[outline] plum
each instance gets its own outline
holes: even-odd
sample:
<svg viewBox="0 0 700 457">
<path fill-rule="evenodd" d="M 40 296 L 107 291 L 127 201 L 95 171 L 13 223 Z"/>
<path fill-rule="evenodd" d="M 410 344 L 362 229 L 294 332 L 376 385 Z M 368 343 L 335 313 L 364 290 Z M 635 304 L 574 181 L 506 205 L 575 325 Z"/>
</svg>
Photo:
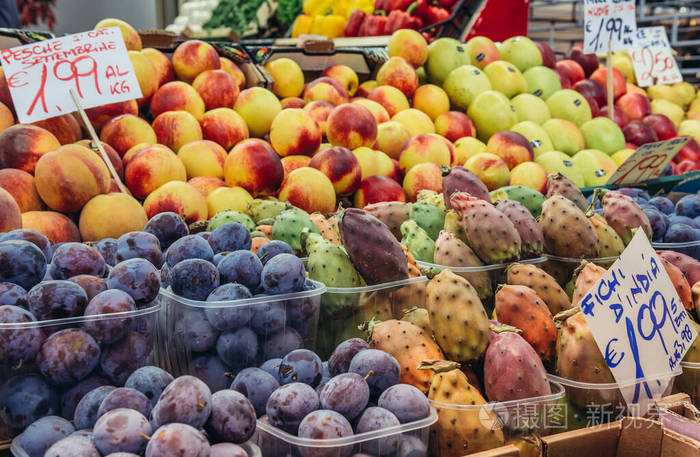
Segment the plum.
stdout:
<svg viewBox="0 0 700 457">
<path fill-rule="evenodd" d="M 166 387 L 152 411 L 152 420 L 155 427 L 176 422 L 190 425 L 197 428 L 203 427 L 211 413 L 212 405 L 212 395 L 208 386 L 198 378 L 188 375 L 177 378 Z"/>
<path fill-rule="evenodd" d="M 257 416 L 261 416 L 265 414 L 265 408 L 268 400 L 273 391 L 280 386 L 276 378 L 269 373 L 259 368 L 252 367 L 241 370 L 236 376 L 231 384 L 230 388 L 241 393 L 249 399 L 255 410 Z"/>
<path fill-rule="evenodd" d="M 402 424 L 408 423 L 422 419 L 430 415 L 430 404 L 425 395 L 420 390 L 413 386 L 408 384 L 396 384 L 385 390 L 379 398 L 377 405 L 392 412 Z"/>
<path fill-rule="evenodd" d="M 153 234 L 159 241 L 161 250 L 165 250 L 177 240 L 185 236 L 189 235 L 189 230 L 185 221 L 177 213 L 171 212 L 163 212 L 155 215 L 147 222 L 144 231 Z"/>
<path fill-rule="evenodd" d="M 319 399 L 317 393 L 311 386 L 297 382 L 281 386 L 272 393 L 269 398 L 266 407 L 266 413 L 271 425 L 281 429 L 288 433 L 296 435 L 298 431 L 300 423 L 309 413 L 318 409 L 320 405 Z"/>
<path fill-rule="evenodd" d="M 349 420 L 352 420 L 360 414 L 365 408 L 369 400 L 370 390 L 364 378 L 356 373 L 343 373 L 332 378 L 326 383 L 319 396 L 322 408 L 332 410 L 341 414 Z"/>
<path fill-rule="evenodd" d="M 239 392 L 234 390 L 227 389 L 216 392 L 212 396 L 212 410 L 207 425 L 208 430 L 221 441 L 228 441 L 238 444 L 249 440 L 255 431 L 256 419 L 256 412 L 253 406 L 246 396 Z"/>
<path fill-rule="evenodd" d="M 152 429 L 146 417 L 138 411 L 126 408 L 119 408 L 110 411 L 100 417 L 95 424 L 93 431 L 93 441 L 98 450 L 104 455 L 119 452 L 129 452 L 137 454 L 142 454 L 146 448 Z"/>
<path fill-rule="evenodd" d="M 166 371 L 158 367 L 152 366 L 143 366 L 132 373 L 125 382 L 125 387 L 134 389 L 145 395 L 150 400 L 152 407 L 156 404 L 162 392 L 174 379 L 172 375 Z"/>
<path fill-rule="evenodd" d="M 67 420 L 61 417 L 55 416 L 45 416 L 34 422 L 25 429 L 21 436 L 20 445 L 28 457 L 43 457 L 48 448 L 58 441 L 68 436 L 75 431 L 74 426 Z"/>
<path fill-rule="evenodd" d="M 364 340 L 360 338 L 353 338 L 342 342 L 333 351 L 328 360 L 328 366 L 330 374 L 333 376 L 348 372 L 353 358 L 358 352 L 369 348 L 369 344 Z"/>
</svg>

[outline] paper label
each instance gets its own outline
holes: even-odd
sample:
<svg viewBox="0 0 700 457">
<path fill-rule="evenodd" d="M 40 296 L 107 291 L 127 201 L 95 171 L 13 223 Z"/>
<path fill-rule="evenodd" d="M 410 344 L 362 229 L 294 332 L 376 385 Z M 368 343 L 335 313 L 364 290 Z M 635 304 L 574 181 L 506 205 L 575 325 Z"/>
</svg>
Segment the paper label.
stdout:
<svg viewBox="0 0 700 457">
<path fill-rule="evenodd" d="M 663 170 L 674 157 L 690 139 L 690 137 L 679 137 L 671 140 L 649 143 L 639 147 L 629 158 L 622 163 L 608 181 L 607 184 L 626 185 L 638 183 L 646 180 L 653 179 L 660 176 Z"/>
<path fill-rule="evenodd" d="M 637 29 L 635 49 L 630 54 L 633 62 L 637 85 L 643 87 L 659 84 L 669 84 L 681 82 L 683 79 L 669 43 L 664 26 L 656 26 Z"/>
<path fill-rule="evenodd" d="M 608 42 L 611 41 L 611 50 L 619 51 L 633 48 L 636 34 L 635 0 L 584 0 L 584 53 L 597 53 L 608 52 Z"/>
</svg>

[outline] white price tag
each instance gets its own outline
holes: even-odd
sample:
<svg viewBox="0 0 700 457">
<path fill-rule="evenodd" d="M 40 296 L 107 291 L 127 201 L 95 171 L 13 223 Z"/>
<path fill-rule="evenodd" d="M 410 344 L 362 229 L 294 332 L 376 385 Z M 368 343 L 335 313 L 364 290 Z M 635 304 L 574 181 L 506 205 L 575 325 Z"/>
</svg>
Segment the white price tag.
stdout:
<svg viewBox="0 0 700 457">
<path fill-rule="evenodd" d="M 619 51 L 633 48 L 637 29 L 636 25 L 635 6 L 635 0 L 584 0 L 584 53 L 600 53 L 608 51 L 608 42 L 611 41 L 611 50 Z"/>
<path fill-rule="evenodd" d="M 664 26 L 656 26 L 637 29 L 635 49 L 631 52 L 637 83 L 641 87 L 646 87 L 655 84 L 669 84 L 681 82 L 683 79 L 669 43 Z"/>
</svg>

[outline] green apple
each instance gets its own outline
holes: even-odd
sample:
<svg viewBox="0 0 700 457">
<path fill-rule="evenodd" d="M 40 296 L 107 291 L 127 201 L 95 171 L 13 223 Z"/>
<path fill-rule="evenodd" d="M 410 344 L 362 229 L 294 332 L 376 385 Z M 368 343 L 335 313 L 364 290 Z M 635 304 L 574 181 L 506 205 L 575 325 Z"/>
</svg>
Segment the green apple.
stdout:
<svg viewBox="0 0 700 457">
<path fill-rule="evenodd" d="M 619 126 L 612 120 L 606 117 L 597 117 L 584 123 L 581 127 L 581 131 L 584 137 L 586 148 L 591 149 L 596 149 L 604 152 L 610 155 L 621 149 L 625 148 L 625 138 L 623 133 Z"/>
<path fill-rule="evenodd" d="M 478 138 L 482 141 L 486 143 L 491 136 L 495 133 L 503 130 L 507 130 L 518 122 L 515 109 L 504 95 L 497 91 L 489 90 L 478 95 L 469 106 L 467 115 L 475 123 Z"/>
<path fill-rule="evenodd" d="M 552 94 L 562 89 L 560 80 L 557 74 L 552 69 L 542 66 L 536 66 L 530 68 L 523 73 L 528 85 L 528 92 L 539 97 L 546 101 Z"/>
<path fill-rule="evenodd" d="M 539 97 L 528 93 L 523 93 L 518 95 L 517 95 L 511 99 L 511 104 L 515 107 L 518 121 L 531 121 L 537 124 L 541 124 L 550 119 L 551 117 L 549 109 L 545 101 Z"/>
<path fill-rule="evenodd" d="M 585 187 L 585 182 L 582 174 L 570 156 L 560 151 L 555 150 L 547 152 L 535 157 L 535 162 L 541 165 L 546 170 L 548 174 L 560 172 L 573 182 L 578 187 Z"/>
<path fill-rule="evenodd" d="M 579 126 L 592 119 L 592 115 L 590 107 L 584 96 L 573 90 L 569 89 L 563 89 L 551 95 L 546 101 L 548 107 L 552 118 L 556 118 L 565 119 Z"/>
<path fill-rule="evenodd" d="M 419 81 L 419 85 L 423 85 L 427 83 L 427 77 L 424 65 L 416 69 L 416 74 L 418 75 Z"/>
<path fill-rule="evenodd" d="M 600 159 L 604 156 L 608 156 L 604 152 L 591 149 L 585 149 L 572 156 L 571 160 L 582 174 L 586 188 L 587 187 L 597 186 L 606 184 L 611 175 L 609 164 L 601 163 Z"/>
<path fill-rule="evenodd" d="M 571 156 L 586 147 L 583 135 L 579 128 L 574 123 L 564 119 L 550 119 L 543 123 L 542 126 L 549 136 L 555 150 L 561 151 Z"/>
<path fill-rule="evenodd" d="M 499 46 L 499 52 L 503 60 L 513 63 L 522 73 L 529 68 L 542 65 L 542 56 L 536 44 L 530 39 L 524 36 L 517 36 L 508 39 Z"/>
<path fill-rule="evenodd" d="M 554 150 L 553 145 L 545 129 L 539 125 L 531 121 L 524 121 L 516 124 L 510 130 L 519 133 L 527 138 L 533 148 L 535 158 L 536 157 L 543 153 Z"/>
<path fill-rule="evenodd" d="M 452 106 L 462 110 L 466 110 L 477 95 L 492 88 L 489 79 L 486 74 L 474 66 L 470 65 L 463 65 L 451 71 L 444 81 L 443 87 L 449 98 Z"/>
<path fill-rule="evenodd" d="M 429 45 L 428 52 L 428 56 L 425 67 L 426 74 L 429 82 L 441 86 L 448 75 L 452 70 L 461 66 L 470 64 L 470 58 L 463 44 L 456 40 L 451 38 L 439 38 Z"/>
<path fill-rule="evenodd" d="M 518 70 L 516 66 L 511 63 L 501 60 L 488 64 L 483 70 L 486 74 L 490 82 L 493 89 L 502 93 L 509 98 L 521 93 L 528 91 L 528 84 L 522 73 Z"/>
</svg>

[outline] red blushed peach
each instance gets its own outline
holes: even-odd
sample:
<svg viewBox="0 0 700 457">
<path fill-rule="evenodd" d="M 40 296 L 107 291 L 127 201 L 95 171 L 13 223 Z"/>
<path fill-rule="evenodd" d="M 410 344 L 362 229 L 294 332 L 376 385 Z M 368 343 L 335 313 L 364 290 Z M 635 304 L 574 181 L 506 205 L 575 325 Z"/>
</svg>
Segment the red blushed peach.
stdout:
<svg viewBox="0 0 700 457">
<path fill-rule="evenodd" d="M 287 97 L 280 101 L 282 109 L 293 108 L 303 108 L 306 106 L 306 102 L 302 99 L 298 97 Z"/>
<path fill-rule="evenodd" d="M 625 77 L 617 68 L 613 67 L 613 95 L 615 100 L 626 93 L 627 89 Z M 592 73 L 589 78 L 591 80 L 596 81 L 602 85 L 607 91 L 607 69 L 605 66 L 601 66 Z"/>
<path fill-rule="evenodd" d="M 472 122 L 466 114 L 456 111 L 449 111 L 438 116 L 435 120 L 435 129 L 436 133 L 444 137 L 453 143 L 462 137 L 475 136 L 475 129 Z"/>
<path fill-rule="evenodd" d="M 202 129 L 198 121 L 189 112 L 183 111 L 168 111 L 157 116 L 154 120 L 152 125 L 153 129 L 156 133 L 158 143 L 165 145 L 176 152 L 186 143 L 203 139 Z"/>
<path fill-rule="evenodd" d="M 368 109 L 360 105 L 352 103 L 348 103 L 339 106 L 335 108 L 328 118 L 327 131 L 327 136 L 330 143 L 335 146 L 341 146 L 350 149 L 355 149 L 362 146 L 369 147 L 373 146 L 376 140 L 377 134 L 377 126 L 375 118 Z"/>
<path fill-rule="evenodd" d="M 174 80 L 174 70 L 171 62 L 165 54 L 158 50 L 153 48 L 146 48 L 141 51 L 150 61 L 154 67 L 156 78 L 158 88 L 159 87 Z"/>
<path fill-rule="evenodd" d="M 240 91 L 244 90 L 246 87 L 246 79 L 244 74 L 242 70 L 234 63 L 229 59 L 224 57 L 220 57 L 220 61 L 221 69 L 227 72 L 233 77 L 237 84 Z"/>
<path fill-rule="evenodd" d="M 150 59 L 139 51 L 127 51 L 142 93 L 142 97 L 137 100 L 138 105 L 142 107 L 147 105 L 151 98 L 158 88 L 158 81 L 156 77 L 156 70 Z"/>
<path fill-rule="evenodd" d="M 225 182 L 221 179 L 210 176 L 198 176 L 188 180 L 187 182 L 198 190 L 205 198 L 214 190 L 221 187 L 226 187 Z"/>
<path fill-rule="evenodd" d="M 15 124 L 14 116 L 11 110 L 4 104 L 0 102 L 0 133 L 5 130 L 11 126 Z"/>
<path fill-rule="evenodd" d="M 206 112 L 201 121 L 201 126 L 204 138 L 212 141 L 218 144 L 226 150 L 230 150 L 234 146 L 241 141 L 249 138 L 249 132 L 248 127 L 244 119 L 235 111 L 229 108 L 219 108 Z"/>
<path fill-rule="evenodd" d="M 351 195 L 359 188 L 362 176 L 360 164 L 354 154 L 347 148 L 336 146 L 321 151 L 315 155 L 310 162 L 309 166 L 317 169 L 324 173 L 330 180 L 333 185 L 336 195 L 340 197 Z"/>
<path fill-rule="evenodd" d="M 339 64 L 328 67 L 320 76 L 334 78 L 345 88 L 349 96 L 353 96 L 357 90 L 359 84 L 359 80 L 358 76 L 354 70 L 348 66 Z"/>
<path fill-rule="evenodd" d="M 239 142 L 231 151 L 225 161 L 224 174 L 227 185 L 241 187 L 254 195 L 272 195 L 277 191 L 285 175 L 285 171 L 279 155 L 267 143 L 254 139 Z"/>
<path fill-rule="evenodd" d="M 226 150 L 216 143 L 208 140 L 196 140 L 183 145 L 178 151 L 177 155 L 184 165 L 186 170 L 188 179 L 201 176 L 209 176 L 219 178 L 223 178 L 224 174 L 224 164 L 226 160 L 227 154 Z"/>
<path fill-rule="evenodd" d="M 122 156 L 132 147 L 140 143 L 157 143 L 156 133 L 148 122 L 137 116 L 129 114 L 125 114 L 116 117 L 107 122 L 103 127 L 100 136 L 101 141 L 107 143 L 111 146 Z"/>
<path fill-rule="evenodd" d="M 400 183 L 401 183 L 402 174 L 397 160 L 390 158 L 388 155 L 381 151 L 375 151 L 376 157 L 376 174 L 388 177 Z"/>
<path fill-rule="evenodd" d="M 4 74 L 4 70 L 0 66 L 0 102 L 7 106 L 14 114 L 15 112 L 14 105 L 9 91 L 9 87 L 7 81 Z"/>
<path fill-rule="evenodd" d="M 188 40 L 179 45 L 172 56 L 172 60 L 175 73 L 180 80 L 190 83 L 202 72 L 221 68 L 221 61 L 214 47 L 208 43 L 198 40 Z"/>
<path fill-rule="evenodd" d="M 400 57 L 404 59 L 415 68 L 422 66 L 426 62 L 428 55 L 428 45 L 425 39 L 421 34 L 414 30 L 408 29 L 400 29 L 393 33 L 390 38 L 388 43 L 387 50 L 389 57 Z"/>
<path fill-rule="evenodd" d="M 516 132 L 510 131 L 501 131 L 491 136 L 487 144 L 486 152 L 496 155 L 505 161 L 510 170 L 522 162 L 534 161 L 534 152 L 532 146 L 526 137 Z"/>
<path fill-rule="evenodd" d="M 206 197 L 206 201 L 208 213 L 208 217 L 210 218 L 222 211 L 232 210 L 246 213 L 249 204 L 254 200 L 248 191 L 238 186 L 233 187 L 224 187 L 215 189 Z"/>
<path fill-rule="evenodd" d="M 383 106 L 376 102 L 365 98 L 360 98 L 352 101 L 352 103 L 362 106 L 366 108 L 371 112 L 374 117 L 377 124 L 381 124 L 390 120 L 389 114 Z"/>
<path fill-rule="evenodd" d="M 287 202 L 310 213 L 316 212 L 325 213 L 329 213 L 334 211 L 336 203 L 336 197 L 333 185 L 327 176 L 317 169 L 309 167 L 302 167 L 293 171 L 283 179 L 279 194 L 279 200 Z"/>
<path fill-rule="evenodd" d="M 359 85 L 355 93 L 355 97 L 368 97 L 372 90 L 378 87 L 378 83 L 374 80 L 368 80 Z"/>
<path fill-rule="evenodd" d="M 409 132 L 412 136 L 422 134 L 430 134 L 435 133 L 435 125 L 429 116 L 421 111 L 410 107 L 409 109 L 401 111 L 393 116 L 391 120 L 402 124 Z"/>
<path fill-rule="evenodd" d="M 362 181 L 355 195 L 353 204 L 357 208 L 363 208 L 367 205 L 387 201 L 397 201 L 406 202 L 406 196 L 400 185 L 394 180 L 385 176 L 375 175 Z"/>
<path fill-rule="evenodd" d="M 97 132 L 100 132 L 103 126 L 110 120 L 115 117 L 125 114 L 138 115 L 138 105 L 136 100 L 128 100 L 130 101 L 119 102 L 103 105 L 85 110 L 88 118 Z"/>
<path fill-rule="evenodd" d="M 11 194 L 4 189 L 0 187 L 0 233 L 22 228 L 22 217 L 19 206 Z"/>
<path fill-rule="evenodd" d="M 441 167 L 433 163 L 420 163 L 407 172 L 403 182 L 403 188 L 410 201 L 416 201 L 418 192 L 422 190 L 431 190 L 439 193 L 442 192 L 442 171 Z"/>
<path fill-rule="evenodd" d="M 390 121 L 379 124 L 377 128 L 377 140 L 374 148 L 386 153 L 391 159 L 398 159 L 401 151 L 406 143 L 411 138 L 411 134 L 409 132 L 400 122 Z"/>
<path fill-rule="evenodd" d="M 107 193 L 122 193 L 122 191 L 116 181 L 112 178 L 110 178 L 110 185 Z M 124 189 L 123 193 L 129 196 L 133 196 L 129 189 L 125 186 L 123 185 Z"/>
<path fill-rule="evenodd" d="M 106 18 L 97 23 L 94 28 L 95 30 L 108 27 L 117 27 L 119 28 L 127 50 L 133 50 L 140 51 L 142 48 L 142 41 L 140 36 L 136 30 L 128 23 L 122 20 L 114 18 Z"/>
<path fill-rule="evenodd" d="M 42 155 L 49 151 L 55 150 L 60 147 L 60 143 L 53 134 L 42 128 L 30 125 L 19 124 L 8 128 L 0 134 L 0 168 L 15 168 L 20 169 L 29 173 L 34 173 L 36 163 Z"/>
<path fill-rule="evenodd" d="M 321 131 L 322 135 L 327 136 L 327 122 L 328 118 L 335 107 L 335 106 L 328 102 L 319 100 L 308 103 L 304 106 L 304 110 L 317 122 Z"/>
<path fill-rule="evenodd" d="M 102 145 L 107 155 L 109 160 L 114 168 L 119 178 L 123 180 L 123 164 L 121 159 L 116 151 L 108 143 L 101 142 Z M 80 140 L 75 143 L 88 149 L 92 151 L 96 154 L 104 161 L 101 154 L 99 150 L 92 140 L 84 139 L 86 140 Z"/>
<path fill-rule="evenodd" d="M 376 80 L 379 85 L 387 85 L 392 86 L 400 90 L 406 97 L 410 97 L 415 91 L 418 85 L 418 77 L 414 67 L 401 57 L 390 57 L 380 68 L 377 74 Z"/>
<path fill-rule="evenodd" d="M 128 163 L 125 169 L 125 182 L 135 197 L 140 200 L 146 198 L 149 194 L 162 185 L 171 181 L 186 181 L 187 176 L 185 166 L 173 152 L 164 147 L 150 146 L 136 153 Z"/>
<path fill-rule="evenodd" d="M 90 150 L 80 145 L 72 144 L 63 146 L 42 156 L 36 164 L 35 177 L 35 183 L 39 194 L 48 207 L 54 210 L 64 212 L 74 212 L 80 210 L 90 199 L 96 195 L 108 192 L 110 185 L 110 173 L 105 163 Z"/>
<path fill-rule="evenodd" d="M 78 225 L 82 241 L 98 241 L 105 238 L 118 238 L 122 235 L 130 232 L 143 230 L 148 220 L 144 209 L 138 201 L 129 195 L 120 192 L 95 196 L 86 204 L 81 212 Z"/>
<path fill-rule="evenodd" d="M 278 98 L 269 90 L 259 87 L 254 87 L 241 91 L 233 109 L 244 119 L 247 125 L 251 136 L 262 137 L 269 133 L 273 119 L 277 116 L 282 109 Z"/>
<path fill-rule="evenodd" d="M 431 133 L 426 135 L 432 136 L 436 138 L 445 144 L 449 151 L 450 155 L 450 161 L 451 165 L 455 163 L 455 158 L 456 154 L 454 145 L 449 140 L 444 137 L 434 133 Z"/>
<path fill-rule="evenodd" d="M 30 211 L 22 214 L 22 228 L 35 230 L 45 235 L 52 243 L 71 242 L 80 242 L 81 238 L 78 228 L 74 222 L 63 214 L 52 211 Z"/>
<path fill-rule="evenodd" d="M 303 95 L 304 100 L 308 103 L 312 101 L 321 100 L 326 101 L 336 106 L 349 102 L 349 96 L 347 91 L 343 85 L 335 79 L 328 77 L 320 77 L 307 84 L 304 90 Z"/>
<path fill-rule="evenodd" d="M 185 182 L 177 181 L 173 181 L 164 184 L 156 189 L 148 195 L 144 202 L 143 207 L 149 220 L 157 214 L 164 212 L 174 212 L 184 219 L 188 224 L 199 221 L 206 220 L 208 216 L 207 201 L 196 188 Z"/>
<path fill-rule="evenodd" d="M 174 81 L 165 84 L 156 91 L 151 100 L 150 109 L 154 118 L 160 114 L 167 111 L 176 111 L 181 110 L 190 112 L 197 120 L 201 119 L 205 111 L 205 103 L 195 89 L 187 83 L 180 81 Z"/>
<path fill-rule="evenodd" d="M 398 89 L 392 86 L 384 85 L 377 87 L 369 94 L 367 98 L 380 104 L 385 108 L 390 117 L 392 117 L 399 112 L 410 108 L 408 100 L 404 94 Z"/>
<path fill-rule="evenodd" d="M 495 154 L 485 152 L 483 153 L 477 153 L 467 160 L 464 167 L 476 175 L 487 187 L 489 191 L 497 189 L 508 184 L 510 179 L 510 171 L 505 161 Z"/>
<path fill-rule="evenodd" d="M 294 155 L 281 158 L 281 161 L 283 168 L 285 178 L 290 173 L 296 169 L 309 166 L 312 157 L 306 156 L 297 155 Z"/>
<path fill-rule="evenodd" d="M 320 127 L 309 113 L 302 109 L 287 109 L 280 112 L 275 118 L 272 123 L 270 133 L 270 141 L 275 151 L 282 157 L 290 155 L 311 155 L 318 150 L 322 139 L 322 135 Z"/>
<path fill-rule="evenodd" d="M 133 157 L 139 152 L 144 149 L 148 147 L 155 147 L 164 149 L 167 151 L 174 152 L 167 147 L 163 145 L 148 143 L 140 143 L 127 150 L 122 159 L 123 168 L 125 169 L 128 164 Z"/>
<path fill-rule="evenodd" d="M 35 122 L 31 124 L 44 129 L 52 133 L 62 145 L 74 143 L 78 141 L 82 138 L 82 132 L 78 121 L 70 114 L 67 114 L 59 116 Z"/>
<path fill-rule="evenodd" d="M 221 70 L 208 70 L 198 75 L 192 84 L 193 87 L 204 101 L 206 110 L 211 110 L 219 107 L 232 108 L 239 93 L 238 87 L 233 77 L 225 71 Z"/>
<path fill-rule="evenodd" d="M 521 185 L 533 188 L 541 193 L 546 193 L 547 183 L 547 173 L 543 166 L 535 162 L 526 162 L 518 165 L 511 170 L 509 185 Z"/>
<path fill-rule="evenodd" d="M 449 166 L 451 162 L 451 152 L 445 141 L 436 136 L 428 134 L 423 134 L 412 137 L 404 146 L 399 157 L 399 162 L 402 172 L 406 173 L 414 166 L 420 163 L 428 162 L 440 165 Z"/>
<path fill-rule="evenodd" d="M 8 168 L 0 170 L 0 188 L 2 188 L 12 195 L 22 213 L 29 211 L 39 211 L 43 209 L 43 205 L 35 186 L 34 177 L 30 174 L 24 171 L 17 169 Z"/>
<path fill-rule="evenodd" d="M 413 96 L 413 108 L 419 109 L 430 117 L 433 121 L 440 115 L 450 110 L 450 103 L 448 95 L 441 87 L 431 84 L 426 84 L 418 87 Z"/>
<path fill-rule="evenodd" d="M 651 103 L 647 97 L 638 93 L 626 93 L 619 98 L 615 103 L 615 106 L 622 110 L 628 117 L 630 121 L 635 120 L 641 120 L 651 113 Z"/>
</svg>

